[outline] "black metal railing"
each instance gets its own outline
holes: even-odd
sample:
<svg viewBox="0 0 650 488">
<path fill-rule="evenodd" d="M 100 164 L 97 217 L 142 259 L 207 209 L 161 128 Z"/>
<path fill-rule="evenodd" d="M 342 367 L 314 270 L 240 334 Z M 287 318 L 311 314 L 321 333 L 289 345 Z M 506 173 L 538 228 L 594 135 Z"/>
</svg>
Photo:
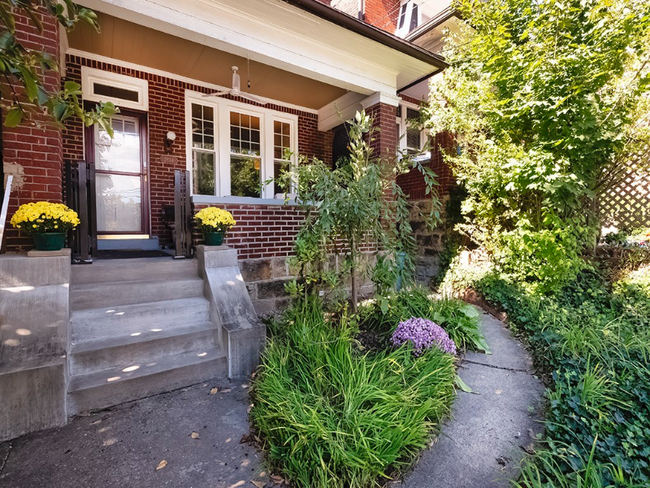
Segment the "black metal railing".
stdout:
<svg viewBox="0 0 650 488">
<path fill-rule="evenodd" d="M 90 263 L 97 254 L 97 237 L 95 177 L 95 171 L 94 164 L 81 161 L 73 162 L 67 161 L 65 165 L 65 198 L 67 206 L 79 213 L 80 225 L 72 232 L 70 246 L 72 251 L 73 263 Z"/>
<path fill-rule="evenodd" d="M 175 257 L 192 257 L 192 212 L 189 188 L 189 171 L 181 170 L 175 170 L 174 195 L 174 227 Z"/>
</svg>

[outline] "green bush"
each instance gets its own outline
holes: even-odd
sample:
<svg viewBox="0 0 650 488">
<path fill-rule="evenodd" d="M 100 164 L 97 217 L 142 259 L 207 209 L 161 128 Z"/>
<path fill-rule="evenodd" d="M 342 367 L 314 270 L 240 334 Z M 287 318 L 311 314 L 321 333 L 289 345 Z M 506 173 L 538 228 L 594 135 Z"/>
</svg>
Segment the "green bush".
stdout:
<svg viewBox="0 0 650 488">
<path fill-rule="evenodd" d="M 479 314 L 475 307 L 460 300 L 452 299 L 444 299 L 436 300 L 431 298 L 426 290 L 419 288 L 403 290 L 388 297 L 381 297 L 372 303 L 366 304 L 359 311 L 360 328 L 373 330 L 385 336 L 391 334 L 400 322 L 413 317 L 431 320 L 442 327 L 460 350 L 477 350 L 489 352 L 489 348 L 479 329 Z"/>
<path fill-rule="evenodd" d="M 408 347 L 362 355 L 354 345 L 354 331 L 344 316 L 338 324 L 328 322 L 317 299 L 307 298 L 285 313 L 283 333 L 275 336 L 267 346 L 251 392 L 254 404 L 250 414 L 253 424 L 265 446 L 271 466 L 299 487 L 337 488 L 378 486 L 390 476 L 410 464 L 417 453 L 425 447 L 432 432 L 449 412 L 454 393 L 453 386 L 455 375 L 454 358 L 434 348 L 416 358 Z"/>
<path fill-rule="evenodd" d="M 535 354 L 535 359 L 549 379 L 548 404 L 545 425 L 545 444 L 535 463 L 525 466 L 520 486 L 542 488 L 577 486 L 591 487 L 608 486 L 650 486 L 650 369 L 647 362 L 650 357 L 650 287 L 650 277 L 647 272 L 632 273 L 613 285 L 614 293 L 595 271 L 585 271 L 556 295 L 541 295 L 492 273 L 475 283 L 488 301 L 499 306 L 507 312 L 510 324 L 525 334 Z"/>
</svg>

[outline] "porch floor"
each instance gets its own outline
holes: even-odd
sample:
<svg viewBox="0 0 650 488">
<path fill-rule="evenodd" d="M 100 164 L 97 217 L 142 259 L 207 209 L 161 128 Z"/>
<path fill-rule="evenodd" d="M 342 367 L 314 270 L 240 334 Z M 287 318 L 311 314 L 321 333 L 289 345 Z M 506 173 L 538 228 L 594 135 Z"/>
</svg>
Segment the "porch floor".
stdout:
<svg viewBox="0 0 650 488">
<path fill-rule="evenodd" d="M 28 435 L 0 445 L 0 485 L 15 487 L 71 488 L 76 487 L 168 487 L 220 488 L 256 486 L 251 481 L 259 482 L 262 487 L 270 478 L 262 466 L 262 455 L 247 443 L 239 443 L 250 431 L 247 419 L 248 383 L 217 379 L 167 393 L 124 404 L 85 416 L 76 417 L 65 427 Z M 164 468 L 155 470 L 162 459 L 168 462 Z M 209 394 L 213 387 L 220 389 L 216 394 Z M 192 431 L 200 434 L 198 439 L 192 438 Z"/>
</svg>

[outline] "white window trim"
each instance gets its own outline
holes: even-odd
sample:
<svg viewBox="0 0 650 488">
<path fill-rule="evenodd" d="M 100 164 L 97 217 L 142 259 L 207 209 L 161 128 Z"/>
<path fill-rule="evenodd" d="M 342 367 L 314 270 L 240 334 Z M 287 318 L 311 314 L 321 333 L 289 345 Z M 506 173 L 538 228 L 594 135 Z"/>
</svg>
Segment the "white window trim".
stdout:
<svg viewBox="0 0 650 488">
<path fill-rule="evenodd" d="M 260 117 L 260 152 L 261 164 L 260 169 L 261 181 L 265 181 L 273 176 L 274 166 L 274 135 L 273 124 L 275 120 L 291 124 L 290 142 L 293 153 L 291 164 L 297 164 L 298 136 L 298 115 L 285 113 L 220 97 L 206 97 L 201 93 L 186 89 L 185 94 L 186 148 L 186 168 L 192 175 L 192 127 L 191 104 L 195 103 L 214 108 L 215 135 L 215 172 L 216 178 L 215 187 L 217 195 L 208 195 L 194 194 L 193 185 L 193 178 L 190 178 L 190 187 L 193 200 L 198 203 L 272 203 L 283 202 L 283 200 L 274 198 L 273 183 L 262 186 L 261 198 L 233 196 L 230 193 L 230 159 L 231 155 L 230 140 L 230 111 Z"/>
<path fill-rule="evenodd" d="M 407 149 L 407 142 L 406 131 L 408 126 L 407 119 L 407 109 L 411 109 L 419 112 L 420 108 L 418 105 L 407 101 L 401 100 L 399 104 L 401 107 L 401 116 L 396 117 L 396 122 L 399 128 L 398 141 L 399 141 L 398 146 L 400 155 L 404 153 Z M 425 145 L 430 134 L 429 129 L 424 129 L 420 131 L 419 150 L 421 150 Z M 431 157 L 431 150 L 423 152 L 423 154 L 417 157 L 418 160 L 425 160 Z"/>
<path fill-rule="evenodd" d="M 81 72 L 83 100 L 99 102 L 111 102 L 120 107 L 148 111 L 148 81 L 143 79 L 123 75 L 88 67 L 82 65 Z M 94 91 L 94 82 L 114 87 L 134 91 L 138 93 L 138 102 L 96 94 Z"/>
</svg>

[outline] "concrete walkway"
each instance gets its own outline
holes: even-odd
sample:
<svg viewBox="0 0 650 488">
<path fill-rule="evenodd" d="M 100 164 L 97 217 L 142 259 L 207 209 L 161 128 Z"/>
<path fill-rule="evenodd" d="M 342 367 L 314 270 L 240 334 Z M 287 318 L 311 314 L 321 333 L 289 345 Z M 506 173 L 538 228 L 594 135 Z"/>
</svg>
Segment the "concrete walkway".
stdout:
<svg viewBox="0 0 650 488">
<path fill-rule="evenodd" d="M 262 466 L 262 454 L 240 440 L 249 433 L 247 384 L 216 380 L 129 403 L 73 420 L 65 427 L 33 434 L 0 445 L 0 487 L 23 488 L 152 488 L 156 487 L 213 488 L 258 488 L 275 486 Z M 522 346 L 497 319 L 483 312 L 481 316 L 484 333 L 493 353 L 489 355 L 468 353 L 460 365 L 459 374 L 475 393 L 459 393 L 453 408 L 453 418 L 444 425 L 440 436 L 429 451 L 424 452 L 419 462 L 403 482 L 391 483 L 396 487 L 417 488 L 488 488 L 509 486 L 508 480 L 516 477 L 519 463 L 541 429 L 538 418 L 543 386 L 533 377 L 530 358 Z M 155 469 L 163 459 L 167 464 L 161 469 Z M 215 386 L 220 391 L 211 394 Z"/>
<path fill-rule="evenodd" d="M 129 403 L 73 420 L 65 427 L 28 435 L 0 445 L 0 487 L 23 488 L 152 488 L 156 487 L 213 488 L 250 488 L 265 486 L 269 478 L 261 466 L 262 456 L 255 448 L 239 441 L 250 432 L 247 420 L 248 397 L 246 384 L 217 380 Z M 167 463 L 162 469 L 155 469 L 164 459 Z M 214 394 L 209 394 L 215 386 L 220 390 Z M 191 437 L 195 431 L 199 438 Z"/>
<path fill-rule="evenodd" d="M 532 449 L 533 438 L 543 429 L 539 422 L 543 385 L 533 375 L 531 359 L 521 343 L 512 336 L 503 323 L 483 311 L 481 316 L 483 332 L 492 350 L 492 355 L 468 353 L 461 362 L 459 374 L 465 383 L 472 389 L 473 393 L 459 392 L 453 407 L 453 417 L 443 427 L 440 435 L 430 450 L 423 453 L 419 462 L 402 483 L 394 483 L 394 487 L 415 488 L 498 488 L 510 486 L 509 480 L 516 478 L 519 464 L 525 455 L 525 451 Z"/>
</svg>

